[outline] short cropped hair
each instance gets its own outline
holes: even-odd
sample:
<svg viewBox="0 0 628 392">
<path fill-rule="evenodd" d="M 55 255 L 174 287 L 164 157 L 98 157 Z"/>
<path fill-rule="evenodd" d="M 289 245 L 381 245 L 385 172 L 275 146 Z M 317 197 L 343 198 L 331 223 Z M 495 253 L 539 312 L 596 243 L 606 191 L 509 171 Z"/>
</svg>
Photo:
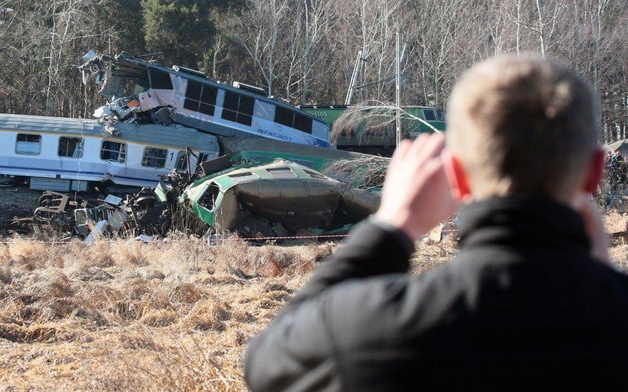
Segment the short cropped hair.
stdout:
<svg viewBox="0 0 628 392">
<path fill-rule="evenodd" d="M 530 55 L 522 56 L 508 55 L 491 59 L 478 64 L 463 74 L 456 84 L 449 100 L 447 133 L 448 143 L 454 155 L 458 157 L 467 174 L 473 196 L 479 198 L 510 195 L 535 196 L 555 199 L 574 191 L 597 146 L 599 130 L 596 100 L 593 90 L 582 78 L 562 65 L 540 57 Z"/>
</svg>

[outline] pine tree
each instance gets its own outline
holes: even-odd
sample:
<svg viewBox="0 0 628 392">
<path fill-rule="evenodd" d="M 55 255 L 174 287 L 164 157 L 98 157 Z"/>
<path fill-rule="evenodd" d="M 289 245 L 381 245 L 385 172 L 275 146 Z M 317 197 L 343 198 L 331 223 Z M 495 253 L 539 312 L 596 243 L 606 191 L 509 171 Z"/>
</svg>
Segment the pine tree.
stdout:
<svg viewBox="0 0 628 392">
<path fill-rule="evenodd" d="M 166 64 L 176 64 L 197 69 L 202 65 L 203 57 L 211 48 L 212 39 L 215 33 L 215 28 L 211 16 L 211 9 L 214 4 L 213 0 L 142 0 L 145 21 L 144 26 L 146 47 L 149 52 L 157 52 L 162 54 L 161 60 Z"/>
</svg>

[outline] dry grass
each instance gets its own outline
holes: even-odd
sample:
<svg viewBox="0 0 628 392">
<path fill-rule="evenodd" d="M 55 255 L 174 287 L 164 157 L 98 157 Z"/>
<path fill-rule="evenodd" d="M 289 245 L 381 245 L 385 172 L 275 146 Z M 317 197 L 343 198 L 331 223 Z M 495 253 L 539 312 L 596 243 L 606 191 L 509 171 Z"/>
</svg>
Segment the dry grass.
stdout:
<svg viewBox="0 0 628 392">
<path fill-rule="evenodd" d="M 332 253 L 337 244 L 305 244 L 254 246 L 237 239 L 213 245 L 197 238 L 181 238 L 147 244 L 130 240 L 97 241 L 88 246 L 79 241 L 47 243 L 24 238 L 17 238 L 0 245 L 0 348 L 3 354 L 0 360 L 0 391 L 39 390 L 179 390 L 246 391 L 242 376 L 242 357 L 248 338 L 259 332 L 272 318 L 276 312 L 304 282 L 317 262 Z"/>
<path fill-rule="evenodd" d="M 0 369 L 0 391 L 79 390 L 117 391 L 122 390 L 163 390 L 246 391 L 242 376 L 242 358 L 247 341 L 270 322 L 279 308 L 301 287 L 317 264 L 337 248 L 337 244 L 303 243 L 257 246 L 236 239 L 217 244 L 209 244 L 199 239 L 183 237 L 147 244 L 130 240 L 97 241 L 87 247 L 81 241 L 46 243 L 18 237 L 0 245 Z M 456 253 L 455 236 L 451 234 L 438 243 L 423 242 L 412 262 L 412 273 L 420 274 L 448 261 Z M 628 246 L 620 242 L 611 251 L 620 268 L 628 269 Z M 610 231 L 624 230 L 628 219 L 621 214 L 609 214 L 606 224 Z"/>
</svg>

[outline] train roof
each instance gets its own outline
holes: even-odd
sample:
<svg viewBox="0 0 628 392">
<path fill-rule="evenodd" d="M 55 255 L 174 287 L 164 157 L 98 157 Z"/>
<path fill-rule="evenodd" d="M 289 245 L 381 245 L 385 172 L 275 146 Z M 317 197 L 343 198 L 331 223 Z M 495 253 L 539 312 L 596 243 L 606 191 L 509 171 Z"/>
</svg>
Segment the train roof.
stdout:
<svg viewBox="0 0 628 392">
<path fill-rule="evenodd" d="M 91 135 L 96 136 L 101 134 L 103 129 L 97 120 L 56 117 L 10 114 L 0 114 L 0 129 L 5 130 L 27 131 L 34 132 L 72 134 L 82 134 L 87 136 Z"/>
<path fill-rule="evenodd" d="M 132 123 L 116 122 L 115 127 L 115 135 L 105 133 L 105 127 L 97 120 L 10 114 L 1 114 L 0 119 L 0 130 L 8 130 L 89 137 L 105 137 L 112 140 L 134 142 L 143 144 L 168 146 L 182 148 L 197 148 L 203 151 L 217 151 L 219 147 L 216 136 L 200 132 L 195 129 L 177 125 L 166 126 L 155 124 L 148 124 L 140 125 Z"/>
</svg>

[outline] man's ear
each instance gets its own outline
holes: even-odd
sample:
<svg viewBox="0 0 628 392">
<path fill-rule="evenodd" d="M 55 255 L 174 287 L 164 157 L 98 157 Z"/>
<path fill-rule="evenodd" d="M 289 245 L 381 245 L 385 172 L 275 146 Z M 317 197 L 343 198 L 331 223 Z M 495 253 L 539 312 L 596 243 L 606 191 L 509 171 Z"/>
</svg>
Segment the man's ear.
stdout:
<svg viewBox="0 0 628 392">
<path fill-rule="evenodd" d="M 587 193 L 594 193 L 597 189 L 602 179 L 604 174 L 605 162 L 605 153 L 603 149 L 597 149 L 594 153 L 588 166 L 585 181 L 583 185 L 583 190 Z"/>
<path fill-rule="evenodd" d="M 459 201 L 468 201 L 471 197 L 471 190 L 469 184 L 468 177 L 459 159 L 453 155 L 451 153 L 447 148 L 441 154 L 441 158 L 443 162 L 444 170 L 452 191 L 452 195 Z"/>
</svg>

